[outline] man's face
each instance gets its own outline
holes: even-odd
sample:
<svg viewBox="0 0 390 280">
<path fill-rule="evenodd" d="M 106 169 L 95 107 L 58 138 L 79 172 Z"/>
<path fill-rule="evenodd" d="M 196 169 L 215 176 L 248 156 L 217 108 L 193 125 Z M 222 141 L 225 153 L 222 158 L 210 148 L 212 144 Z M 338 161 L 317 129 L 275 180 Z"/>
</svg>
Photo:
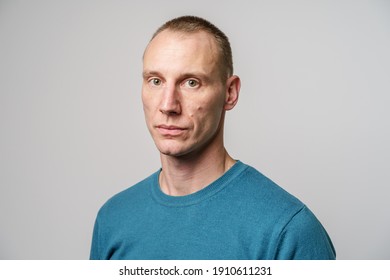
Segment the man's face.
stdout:
<svg viewBox="0 0 390 280">
<path fill-rule="evenodd" d="M 207 146 L 218 142 L 222 145 L 222 129 L 223 123 L 226 86 L 224 81 L 222 81 L 218 61 L 217 45 L 209 34 L 202 32 L 187 34 L 165 30 L 156 36 L 149 44 L 144 55 L 142 97 L 143 105 L 147 126 L 157 147 L 162 154 L 178 157 L 200 151 Z"/>
</svg>

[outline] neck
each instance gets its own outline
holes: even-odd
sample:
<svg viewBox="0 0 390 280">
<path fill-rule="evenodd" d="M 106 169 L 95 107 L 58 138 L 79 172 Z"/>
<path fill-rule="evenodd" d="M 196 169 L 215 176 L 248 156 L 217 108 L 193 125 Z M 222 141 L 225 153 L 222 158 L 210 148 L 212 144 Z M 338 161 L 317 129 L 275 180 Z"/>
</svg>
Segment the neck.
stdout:
<svg viewBox="0 0 390 280">
<path fill-rule="evenodd" d="M 221 148 L 210 153 L 196 153 L 196 156 L 176 157 L 161 155 L 162 169 L 159 180 L 162 191 L 168 195 L 177 196 L 187 195 L 199 191 L 223 175 L 230 167 L 234 165 L 235 161 L 227 152 L 223 146 Z"/>
</svg>

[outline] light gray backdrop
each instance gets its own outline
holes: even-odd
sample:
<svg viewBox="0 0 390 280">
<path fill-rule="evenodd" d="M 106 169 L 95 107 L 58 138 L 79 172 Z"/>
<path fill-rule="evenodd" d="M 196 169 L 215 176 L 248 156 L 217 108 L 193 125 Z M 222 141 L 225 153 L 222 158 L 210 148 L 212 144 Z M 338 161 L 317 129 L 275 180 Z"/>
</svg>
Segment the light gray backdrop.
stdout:
<svg viewBox="0 0 390 280">
<path fill-rule="evenodd" d="M 226 146 L 234 157 L 254 166 L 306 203 L 323 223 L 334 241 L 339 259 L 390 259 L 389 181 L 390 139 L 389 125 L 390 83 L 390 1 L 383 0 L 351 1 L 291 1 L 287 0 L 251 1 L 182 1 L 119 1 L 34 1 L 2 0 L 0 7 L 0 259 L 88 259 L 94 218 L 99 208 L 109 197 L 142 179 L 159 168 L 159 157 L 145 127 L 140 97 L 141 79 L 141 56 L 150 36 L 159 25 L 173 17 L 189 14 L 205 17 L 224 30 L 231 39 L 234 54 L 236 74 L 241 76 L 243 84 L 239 104 L 227 117 Z"/>
</svg>

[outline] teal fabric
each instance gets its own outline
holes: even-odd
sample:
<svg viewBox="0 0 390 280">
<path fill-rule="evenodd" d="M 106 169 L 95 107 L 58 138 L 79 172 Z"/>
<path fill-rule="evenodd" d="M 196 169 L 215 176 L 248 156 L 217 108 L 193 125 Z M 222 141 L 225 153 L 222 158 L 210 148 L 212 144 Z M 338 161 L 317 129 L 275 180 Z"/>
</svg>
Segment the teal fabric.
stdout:
<svg viewBox="0 0 390 280">
<path fill-rule="evenodd" d="M 323 227 L 313 214 L 304 204 L 253 168 L 239 161 L 220 178 L 205 188 L 191 195 L 174 197 L 164 194 L 160 189 L 158 181 L 159 171 L 132 187 L 127 189 L 108 200 L 99 211 L 95 224 L 92 243 L 90 259 L 152 259 L 156 260 L 169 259 L 223 259 L 335 259 L 335 250 L 328 235 Z"/>
</svg>

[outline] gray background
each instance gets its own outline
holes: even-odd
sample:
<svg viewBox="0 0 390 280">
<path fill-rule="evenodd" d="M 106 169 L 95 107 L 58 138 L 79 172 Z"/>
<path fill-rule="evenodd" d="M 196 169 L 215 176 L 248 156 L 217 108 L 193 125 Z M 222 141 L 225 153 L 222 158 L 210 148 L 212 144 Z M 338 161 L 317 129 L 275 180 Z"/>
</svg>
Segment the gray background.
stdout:
<svg viewBox="0 0 390 280">
<path fill-rule="evenodd" d="M 140 97 L 142 53 L 151 35 L 158 26 L 170 18 L 186 14 L 198 15 L 209 19 L 227 33 L 231 40 L 235 61 L 235 71 L 242 79 L 243 84 L 239 104 L 227 115 L 226 145 L 232 156 L 254 166 L 307 204 L 326 227 L 336 247 L 339 259 L 390 259 L 389 181 L 390 137 L 389 127 L 390 75 L 390 1 L 302 1 L 212 1 L 208 0 L 186 1 L 18 1 L 0 1 L 0 259 L 88 259 L 94 218 L 99 208 L 109 197 L 139 181 L 160 167 L 158 154 L 145 127 Z"/>
</svg>

